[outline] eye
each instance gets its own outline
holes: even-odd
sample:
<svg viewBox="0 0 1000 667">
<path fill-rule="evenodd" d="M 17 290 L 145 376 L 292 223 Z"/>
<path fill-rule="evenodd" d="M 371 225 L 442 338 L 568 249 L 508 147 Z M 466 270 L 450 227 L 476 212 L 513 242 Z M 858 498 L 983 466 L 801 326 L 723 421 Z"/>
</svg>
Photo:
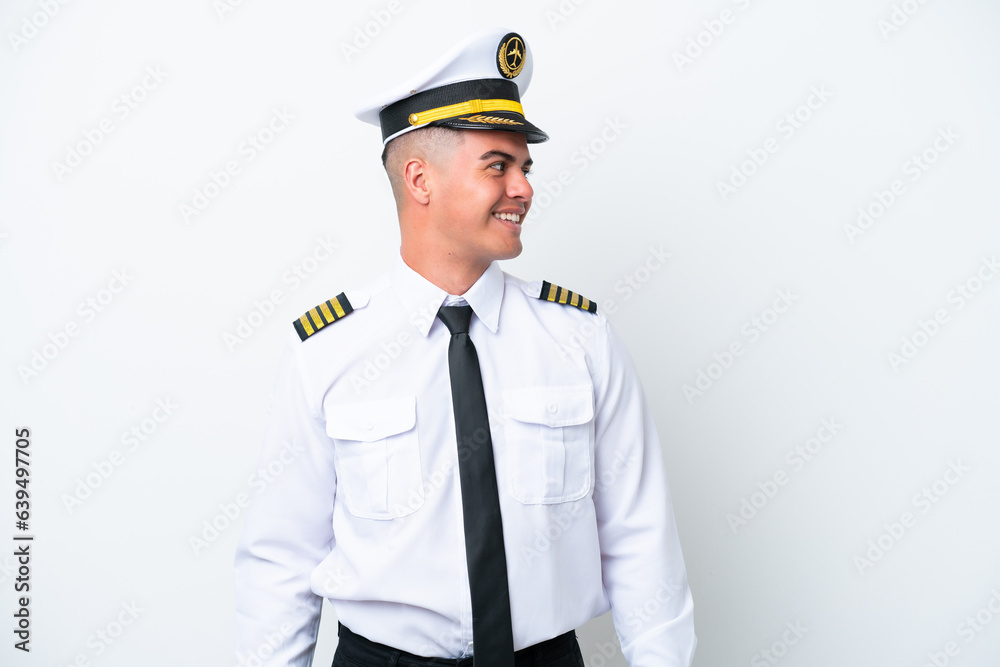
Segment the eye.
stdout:
<svg viewBox="0 0 1000 667">
<path fill-rule="evenodd" d="M 522 170 L 524 175 L 527 178 L 529 176 L 534 174 L 534 172 L 531 168 L 527 170 Z"/>
<path fill-rule="evenodd" d="M 489 165 L 490 168 L 495 168 L 499 171 L 504 171 L 506 166 L 505 162 L 501 161 Z"/>
</svg>

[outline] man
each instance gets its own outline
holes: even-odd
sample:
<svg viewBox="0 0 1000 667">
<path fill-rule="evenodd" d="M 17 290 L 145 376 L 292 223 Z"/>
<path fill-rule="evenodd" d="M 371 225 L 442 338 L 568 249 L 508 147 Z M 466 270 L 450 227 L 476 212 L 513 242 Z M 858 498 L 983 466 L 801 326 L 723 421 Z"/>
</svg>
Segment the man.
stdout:
<svg viewBox="0 0 1000 667">
<path fill-rule="evenodd" d="M 629 354 L 592 301 L 546 281 L 526 282 L 504 273 L 495 262 L 521 254 L 521 229 L 531 206 L 529 145 L 549 138 L 526 119 L 519 101 L 531 78 L 531 51 L 517 33 L 492 29 L 473 35 L 420 75 L 367 106 L 358 116 L 382 127 L 385 165 L 398 209 L 401 248 L 388 275 L 362 289 L 340 293 L 295 320 L 280 369 L 261 461 L 296 457 L 249 511 L 235 562 L 240 658 L 276 665 L 310 666 L 323 596 L 330 600 L 341 624 L 335 665 L 583 666 L 573 629 L 611 608 L 625 658 L 632 667 L 688 666 L 695 648 L 692 606 L 653 420 Z"/>
</svg>

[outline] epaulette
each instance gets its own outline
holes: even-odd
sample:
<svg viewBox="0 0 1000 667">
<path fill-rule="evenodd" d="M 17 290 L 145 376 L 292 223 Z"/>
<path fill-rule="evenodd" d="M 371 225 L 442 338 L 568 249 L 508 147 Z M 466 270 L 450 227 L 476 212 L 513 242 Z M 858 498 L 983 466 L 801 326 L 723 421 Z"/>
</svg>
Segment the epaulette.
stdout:
<svg viewBox="0 0 1000 667">
<path fill-rule="evenodd" d="M 353 312 L 353 308 L 346 296 L 343 292 L 309 310 L 292 323 L 302 342 L 327 325 L 331 324 Z"/>
<path fill-rule="evenodd" d="M 579 294 L 556 285 L 552 284 L 547 281 L 542 281 L 541 290 L 538 298 L 554 302 L 573 306 L 592 313 L 597 313 L 597 304 L 585 297 Z"/>
</svg>

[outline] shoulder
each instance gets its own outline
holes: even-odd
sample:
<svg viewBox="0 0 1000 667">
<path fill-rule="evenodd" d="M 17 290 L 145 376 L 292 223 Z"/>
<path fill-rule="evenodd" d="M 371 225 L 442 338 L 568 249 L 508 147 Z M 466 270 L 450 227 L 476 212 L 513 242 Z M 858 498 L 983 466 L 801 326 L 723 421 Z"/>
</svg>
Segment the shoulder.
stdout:
<svg viewBox="0 0 1000 667">
<path fill-rule="evenodd" d="M 598 307 L 596 302 L 581 293 L 548 280 L 526 281 L 505 273 L 505 303 L 509 297 L 521 302 L 507 311 L 506 321 L 523 331 L 532 331 L 539 345 L 554 344 L 561 355 L 568 352 L 572 354 L 581 353 L 597 358 L 603 356 L 606 346 L 607 319 Z"/>
<path fill-rule="evenodd" d="M 384 276 L 361 288 L 343 291 L 305 311 L 291 323 L 300 342 L 305 342 L 317 334 L 330 328 L 352 315 L 351 322 L 356 322 L 366 318 L 355 314 L 366 311 L 374 296 L 389 287 L 388 276 Z"/>
<path fill-rule="evenodd" d="M 513 304 L 504 320 L 527 338 L 525 344 L 538 346 L 544 350 L 552 350 L 554 354 L 547 356 L 548 363 L 568 360 L 577 367 L 588 368 L 593 380 L 608 367 L 608 332 L 609 322 L 594 300 L 575 290 L 549 280 L 528 281 L 505 274 L 504 302 L 510 297 L 521 303 Z"/>
<path fill-rule="evenodd" d="M 572 307 L 593 314 L 597 314 L 597 303 L 576 292 L 546 280 L 537 281 L 526 281 L 504 272 L 505 284 L 518 287 L 528 298 L 542 303 L 547 302 Z"/>
</svg>

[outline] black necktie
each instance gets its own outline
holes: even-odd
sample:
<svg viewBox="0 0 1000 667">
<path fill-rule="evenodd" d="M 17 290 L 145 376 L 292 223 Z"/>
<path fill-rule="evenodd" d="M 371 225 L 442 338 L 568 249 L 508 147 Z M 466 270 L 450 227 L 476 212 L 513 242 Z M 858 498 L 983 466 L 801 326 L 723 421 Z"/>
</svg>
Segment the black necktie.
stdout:
<svg viewBox="0 0 1000 667">
<path fill-rule="evenodd" d="M 466 548 L 473 618 L 473 655 L 475 667 L 514 667 L 514 655 L 505 552 L 497 483 L 486 402 L 476 349 L 468 333 L 472 312 L 471 305 L 441 307 L 438 314 L 451 333 L 448 356 L 458 447 L 459 469 L 462 495 Z"/>
</svg>

